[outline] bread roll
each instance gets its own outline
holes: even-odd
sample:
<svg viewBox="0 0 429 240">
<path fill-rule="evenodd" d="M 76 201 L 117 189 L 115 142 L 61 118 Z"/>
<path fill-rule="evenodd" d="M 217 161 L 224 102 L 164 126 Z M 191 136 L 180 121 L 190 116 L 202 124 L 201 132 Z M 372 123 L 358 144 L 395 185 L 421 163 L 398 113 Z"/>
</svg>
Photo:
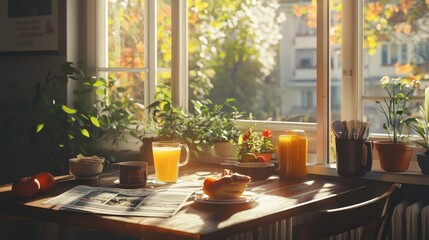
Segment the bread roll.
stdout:
<svg viewBox="0 0 429 240">
<path fill-rule="evenodd" d="M 221 177 L 218 179 L 210 177 L 206 178 L 204 182 L 203 191 L 210 197 L 214 199 L 230 199 L 239 198 L 245 190 L 247 186 L 251 179 L 249 176 L 236 173 L 233 173 L 231 170 L 225 169 Z"/>
</svg>

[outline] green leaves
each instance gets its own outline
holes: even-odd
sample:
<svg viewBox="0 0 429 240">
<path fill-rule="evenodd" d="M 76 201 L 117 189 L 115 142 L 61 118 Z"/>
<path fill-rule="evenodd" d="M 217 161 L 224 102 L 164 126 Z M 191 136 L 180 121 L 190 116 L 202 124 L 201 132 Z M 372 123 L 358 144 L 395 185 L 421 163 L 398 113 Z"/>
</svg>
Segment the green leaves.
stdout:
<svg viewBox="0 0 429 240">
<path fill-rule="evenodd" d="M 63 105 L 61 106 L 63 107 L 61 107 L 64 112 L 68 114 L 74 114 L 78 111 L 76 109 L 68 107 L 69 106 Z"/>
<path fill-rule="evenodd" d="M 39 84 L 38 90 L 34 105 L 39 104 L 40 111 L 35 118 L 37 120 L 34 124 L 36 135 L 35 143 L 43 145 L 49 150 L 50 158 L 54 161 L 60 161 L 65 160 L 78 154 L 89 154 L 97 145 L 100 138 L 112 132 L 114 133 L 109 137 L 114 143 L 120 140 L 126 140 L 125 134 L 129 131 L 132 132 L 131 136 L 139 137 L 140 126 L 136 123 L 135 117 L 141 109 L 141 105 L 134 105 L 135 101 L 129 94 L 126 87 L 115 88 L 117 79 L 106 80 L 92 76 L 84 64 L 80 63 L 76 64 L 69 62 L 62 64 L 60 73 L 49 73 L 45 85 Z M 71 104 L 64 103 L 66 100 L 60 90 L 65 88 L 69 80 L 78 81 L 79 88 L 73 91 L 74 102 Z M 95 94 L 99 95 L 94 100 Z M 62 84 L 60 88 L 58 84 Z"/>
<path fill-rule="evenodd" d="M 90 137 L 90 134 L 88 130 L 86 129 L 82 129 L 81 131 L 82 135 L 88 138 Z"/>
<path fill-rule="evenodd" d="M 91 116 L 90 119 L 93 125 L 97 127 L 100 127 L 100 123 L 96 117 Z"/>
<path fill-rule="evenodd" d="M 41 123 L 37 125 L 36 128 L 36 133 L 40 132 L 44 127 L 44 125 L 45 124 Z"/>
<path fill-rule="evenodd" d="M 409 118 L 405 120 L 406 124 L 418 134 L 420 138 L 420 140 L 414 141 L 413 142 L 418 145 L 426 149 L 426 151 L 429 151 L 429 111 L 428 113 L 429 107 L 429 88 L 425 88 L 425 94 L 424 107 L 420 106 L 420 109 L 422 113 L 423 117 L 423 119 L 415 118 Z"/>
<path fill-rule="evenodd" d="M 214 104 L 209 100 L 205 99 L 198 101 L 191 101 L 193 105 L 193 111 L 189 112 L 185 112 L 182 108 L 173 106 L 170 100 L 163 99 L 150 104 L 149 108 L 156 132 L 159 138 L 164 139 L 178 139 L 185 142 L 195 150 L 194 154 L 198 155 L 203 151 L 206 146 L 210 146 L 215 141 L 228 141 L 237 142 L 241 132 L 235 120 L 241 117 L 244 114 L 235 110 L 237 109 L 231 104 L 234 100 L 229 98 L 224 104 Z"/>
</svg>

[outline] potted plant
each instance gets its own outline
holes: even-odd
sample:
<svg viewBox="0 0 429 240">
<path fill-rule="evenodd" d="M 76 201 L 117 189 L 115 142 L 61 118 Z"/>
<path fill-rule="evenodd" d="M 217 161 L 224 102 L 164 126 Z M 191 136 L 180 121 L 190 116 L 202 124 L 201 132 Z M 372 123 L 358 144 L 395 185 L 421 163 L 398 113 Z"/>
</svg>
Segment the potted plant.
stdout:
<svg viewBox="0 0 429 240">
<path fill-rule="evenodd" d="M 388 76 L 384 76 L 380 81 L 381 87 L 386 90 L 388 97 L 382 102 L 376 100 L 376 105 L 385 117 L 386 122 L 383 124 L 383 128 L 387 131 L 390 141 L 374 141 L 374 146 L 378 153 L 381 167 L 383 170 L 393 172 L 400 172 L 408 169 L 413 148 L 406 143 L 407 139 L 409 135 L 405 128 L 407 128 L 406 119 L 408 114 L 407 107 L 407 103 L 411 98 L 415 89 L 419 85 L 419 81 L 396 78 L 392 78 Z"/>
<path fill-rule="evenodd" d="M 259 133 L 255 131 L 253 127 L 252 127 L 240 137 L 239 142 L 239 161 L 243 162 L 256 161 L 266 162 L 270 161 L 274 152 L 274 147 L 272 143 L 272 133 L 270 129 L 266 129 Z"/>
<path fill-rule="evenodd" d="M 425 151 L 417 154 L 417 158 L 419 166 L 423 174 L 429 174 L 429 88 L 425 88 L 425 92 L 424 107 L 420 106 L 421 112 L 423 116 L 423 119 L 415 118 L 410 118 L 406 120 L 406 121 L 410 128 L 414 130 L 421 139 L 412 141 L 419 146 L 425 149 Z"/>
<path fill-rule="evenodd" d="M 195 113 L 186 112 L 180 107 L 173 106 L 168 93 L 159 93 L 157 96 L 157 100 L 148 107 L 150 112 L 151 118 L 150 131 L 153 131 L 156 135 L 156 137 L 152 139 L 175 140 L 185 142 L 192 150 L 191 157 L 199 157 L 200 154 L 205 152 L 206 147 L 210 146 L 209 137 L 210 132 L 209 131 L 211 118 L 207 111 L 200 111 L 206 107 L 199 101 L 193 101 Z M 146 156 L 150 155 L 149 147 L 144 149 L 148 152 L 143 154 Z"/>
<path fill-rule="evenodd" d="M 215 105 L 210 111 L 212 116 L 210 128 L 210 140 L 214 146 L 214 150 L 217 156 L 222 157 L 236 157 L 238 148 L 238 141 L 242 131 L 238 125 L 237 120 L 244 116 L 244 112 L 238 112 L 237 107 L 233 106 L 232 102 L 236 100 L 229 98 L 223 104 Z"/>
<path fill-rule="evenodd" d="M 36 93 L 33 103 L 33 111 L 32 128 L 37 130 L 31 132 L 34 144 L 43 146 L 46 152 L 41 153 L 43 157 L 51 160 L 55 167 L 54 171 L 61 173 L 68 172 L 68 159 L 79 154 L 99 154 L 102 149 L 101 139 L 106 138 L 116 144 L 121 141 L 127 141 L 128 136 L 138 136 L 139 126 L 136 117 L 142 106 L 129 96 L 125 88 L 114 88 L 114 80 L 107 80 L 91 76 L 84 63 L 75 64 L 71 62 L 67 62 L 61 65 L 61 71 L 55 73 L 49 72 L 44 84 L 39 83 L 36 88 Z M 77 81 L 81 87 L 74 91 L 75 101 L 71 104 L 67 104 L 59 89 L 65 89 L 69 81 Z M 115 157 L 109 154 L 110 159 Z"/>
</svg>

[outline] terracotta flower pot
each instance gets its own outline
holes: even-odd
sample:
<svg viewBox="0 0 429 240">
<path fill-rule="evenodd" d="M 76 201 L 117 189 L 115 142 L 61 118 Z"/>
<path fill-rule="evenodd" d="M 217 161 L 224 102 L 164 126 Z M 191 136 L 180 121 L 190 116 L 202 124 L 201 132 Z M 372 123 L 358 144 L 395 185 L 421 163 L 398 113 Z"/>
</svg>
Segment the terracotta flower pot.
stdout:
<svg viewBox="0 0 429 240">
<path fill-rule="evenodd" d="M 384 170 L 388 172 L 402 172 L 408 169 L 413 151 L 413 148 L 407 145 L 400 143 L 395 144 L 390 141 L 374 141 L 374 148 L 377 150 L 381 167 Z"/>
<path fill-rule="evenodd" d="M 419 167 L 420 167 L 422 173 L 425 174 L 429 174 L 429 155 L 423 152 L 424 153 L 417 153 L 417 158 Z"/>
<path fill-rule="evenodd" d="M 261 156 L 263 157 L 265 161 L 263 162 L 267 162 L 271 161 L 272 157 L 272 153 L 257 153 L 256 156 Z"/>
</svg>

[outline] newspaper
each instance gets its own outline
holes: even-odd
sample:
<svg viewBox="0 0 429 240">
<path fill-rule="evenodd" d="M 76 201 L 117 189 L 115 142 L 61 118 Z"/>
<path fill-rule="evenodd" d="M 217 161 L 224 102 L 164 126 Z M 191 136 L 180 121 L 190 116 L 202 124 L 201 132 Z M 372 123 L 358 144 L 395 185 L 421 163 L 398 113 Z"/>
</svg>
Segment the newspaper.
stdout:
<svg viewBox="0 0 429 240">
<path fill-rule="evenodd" d="M 193 192 L 175 191 L 172 188 L 171 191 L 153 191 L 142 189 L 128 189 L 110 188 L 92 187 L 80 185 L 60 195 L 44 202 L 42 204 L 53 205 L 61 205 L 60 210 L 69 210 L 87 212 L 111 215 L 136 216 L 157 217 L 170 217 L 177 213 L 186 202 Z"/>
</svg>

